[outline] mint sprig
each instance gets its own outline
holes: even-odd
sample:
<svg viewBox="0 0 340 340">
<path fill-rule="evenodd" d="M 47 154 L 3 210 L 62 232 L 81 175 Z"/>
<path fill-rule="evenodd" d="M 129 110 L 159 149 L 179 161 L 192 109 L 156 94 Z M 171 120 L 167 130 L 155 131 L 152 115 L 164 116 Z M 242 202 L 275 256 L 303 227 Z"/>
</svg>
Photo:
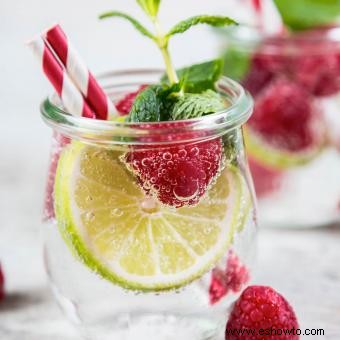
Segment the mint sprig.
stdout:
<svg viewBox="0 0 340 340">
<path fill-rule="evenodd" d="M 168 47 L 170 38 L 177 34 L 183 33 L 192 27 L 199 24 L 207 24 L 213 26 L 217 26 L 236 25 L 236 22 L 228 17 L 202 15 L 193 17 L 182 21 L 177 24 L 166 33 L 164 33 L 158 18 L 158 13 L 161 0 L 136 0 L 145 13 L 148 15 L 154 25 L 155 33 L 152 33 L 147 29 L 137 20 L 125 13 L 117 11 L 113 11 L 104 13 L 99 17 L 102 19 L 113 17 L 120 17 L 127 20 L 140 32 L 154 41 L 160 50 L 163 57 L 166 68 L 168 78 L 171 84 L 179 83 L 178 77 L 174 68 L 172 62 Z"/>
</svg>

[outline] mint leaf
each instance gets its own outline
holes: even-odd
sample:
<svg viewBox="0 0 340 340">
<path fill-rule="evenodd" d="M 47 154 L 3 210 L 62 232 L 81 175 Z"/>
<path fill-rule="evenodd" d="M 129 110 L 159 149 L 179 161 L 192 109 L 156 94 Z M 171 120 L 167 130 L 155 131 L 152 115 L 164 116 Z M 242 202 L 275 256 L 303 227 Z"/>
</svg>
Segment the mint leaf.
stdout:
<svg viewBox="0 0 340 340">
<path fill-rule="evenodd" d="M 147 14 L 153 18 L 157 16 L 159 8 L 160 2 L 160 0 L 137 0 L 138 3 Z"/>
<path fill-rule="evenodd" d="M 148 37 L 153 40 L 155 40 L 156 39 L 154 35 L 141 24 L 135 19 L 127 14 L 117 11 L 110 11 L 112 12 L 107 12 L 100 15 L 99 17 L 100 19 L 104 19 L 114 17 L 119 17 L 127 20 L 140 32 L 144 35 Z"/>
<path fill-rule="evenodd" d="M 221 16 L 217 16 L 199 15 L 200 16 L 195 16 L 188 19 L 180 22 L 176 25 L 167 33 L 166 37 L 168 38 L 176 34 L 183 33 L 189 29 L 193 26 L 200 24 L 207 24 L 212 26 L 219 27 L 230 25 L 238 25 L 235 21 L 228 17 Z"/>
<path fill-rule="evenodd" d="M 185 93 L 183 96 L 178 98 L 177 102 L 174 104 L 173 109 L 171 116 L 172 120 L 180 120 L 187 119 L 196 118 L 222 110 L 226 107 L 225 103 L 221 96 L 217 93 L 211 90 L 208 90 L 200 94 Z"/>
<path fill-rule="evenodd" d="M 175 70 L 180 80 L 181 87 L 184 92 L 195 93 L 200 93 L 206 90 L 215 88 L 215 84 L 217 80 L 221 77 L 223 68 L 223 62 L 220 58 L 216 60 L 214 60 L 194 65 L 177 70 Z M 161 82 L 166 83 L 169 81 L 167 75 L 164 75 L 161 80 Z"/>
<path fill-rule="evenodd" d="M 237 81 L 242 80 L 249 70 L 251 61 L 251 55 L 245 51 L 241 51 L 236 48 L 229 46 L 227 50 L 223 55 L 224 65 L 223 74 Z"/>
<path fill-rule="evenodd" d="M 129 114 L 128 121 L 133 122 L 152 122 L 165 121 L 170 120 L 170 115 L 172 111 L 172 108 L 177 99 L 176 93 L 180 90 L 179 85 L 177 84 L 170 87 L 166 86 L 158 85 L 152 85 L 148 87 L 137 96 L 135 100 L 132 108 Z"/>
<path fill-rule="evenodd" d="M 289 0 L 274 0 L 275 3 L 282 17 L 285 24 L 293 30 L 302 30 L 333 23 L 336 19 L 340 17 L 340 0 Z"/>
</svg>

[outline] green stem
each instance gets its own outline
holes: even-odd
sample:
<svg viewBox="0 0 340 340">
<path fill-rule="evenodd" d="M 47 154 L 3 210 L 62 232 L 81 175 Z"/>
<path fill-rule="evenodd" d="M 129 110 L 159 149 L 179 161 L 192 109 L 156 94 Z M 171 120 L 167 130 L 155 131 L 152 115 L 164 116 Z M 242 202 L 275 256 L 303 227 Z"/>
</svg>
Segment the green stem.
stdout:
<svg viewBox="0 0 340 340">
<path fill-rule="evenodd" d="M 175 70 L 173 66 L 169 52 L 167 47 L 160 47 L 162 54 L 166 67 L 167 74 L 170 82 L 172 84 L 178 83 L 178 81 L 179 81 Z"/>
<path fill-rule="evenodd" d="M 172 63 L 171 57 L 168 48 L 168 38 L 166 38 L 163 34 L 160 24 L 157 18 L 154 19 L 154 23 L 156 30 L 157 34 L 157 38 L 158 38 L 156 42 L 161 51 L 166 68 L 166 70 L 169 80 L 171 84 L 174 84 L 179 82 L 177 74 L 174 67 Z"/>
</svg>

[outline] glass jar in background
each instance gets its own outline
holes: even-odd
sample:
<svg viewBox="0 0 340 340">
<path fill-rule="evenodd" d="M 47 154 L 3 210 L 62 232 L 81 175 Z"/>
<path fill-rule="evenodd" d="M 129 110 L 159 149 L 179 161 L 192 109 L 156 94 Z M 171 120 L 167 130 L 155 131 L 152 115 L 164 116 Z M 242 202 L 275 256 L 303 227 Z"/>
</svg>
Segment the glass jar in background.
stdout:
<svg viewBox="0 0 340 340">
<path fill-rule="evenodd" d="M 340 221 L 340 61 L 340 27 L 331 27 L 302 32 L 283 37 L 267 36 L 253 28 L 241 27 L 223 33 L 223 54 L 225 62 L 225 74 L 242 83 L 255 99 L 254 113 L 245 128 L 246 145 L 251 169 L 259 202 L 259 223 L 271 227 L 309 227 L 322 226 Z"/>
<path fill-rule="evenodd" d="M 252 185 L 245 156 L 241 126 L 246 122 L 252 111 L 252 99 L 236 82 L 223 77 L 217 87 L 228 103 L 225 111 L 194 120 L 152 123 L 122 123 L 114 121 L 100 121 L 73 117 L 63 112 L 55 98 L 45 100 L 41 107 L 43 119 L 55 131 L 45 205 L 44 255 L 47 272 L 55 297 L 69 319 L 78 327 L 85 338 L 94 340 L 125 339 L 180 339 L 202 340 L 224 335 L 228 308 L 251 278 L 251 271 L 255 248 L 256 227 L 255 208 Z M 161 73 L 153 71 L 130 71 L 104 75 L 101 80 L 110 96 L 115 102 L 128 93 L 134 92 L 143 84 L 152 84 L 160 78 Z"/>
</svg>

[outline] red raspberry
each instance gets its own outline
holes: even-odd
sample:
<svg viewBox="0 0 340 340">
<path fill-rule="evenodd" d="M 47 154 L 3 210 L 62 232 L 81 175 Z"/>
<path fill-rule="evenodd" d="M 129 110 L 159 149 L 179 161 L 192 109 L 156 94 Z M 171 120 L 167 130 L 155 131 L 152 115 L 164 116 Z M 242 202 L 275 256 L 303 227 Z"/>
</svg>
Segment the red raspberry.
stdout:
<svg viewBox="0 0 340 340">
<path fill-rule="evenodd" d="M 134 102 L 139 93 L 143 91 L 148 85 L 142 85 L 137 91 L 130 93 L 129 93 L 116 104 L 116 107 L 120 115 L 128 115 L 130 112 Z"/>
<path fill-rule="evenodd" d="M 5 295 L 4 285 L 5 285 L 4 275 L 2 270 L 1 263 L 0 266 L 0 301 L 4 299 Z"/>
<path fill-rule="evenodd" d="M 282 172 L 273 169 L 268 167 L 254 159 L 255 158 L 248 157 L 248 160 L 251 172 L 254 182 L 256 193 L 258 198 L 260 198 L 277 190 L 280 186 L 282 178 Z"/>
<path fill-rule="evenodd" d="M 140 150 L 136 149 L 126 154 L 125 159 L 137 177 L 143 189 L 146 193 L 155 195 L 163 204 L 179 208 L 185 205 L 192 205 L 197 203 L 204 194 L 218 172 L 221 166 L 223 145 L 221 139 L 214 140 L 198 143 L 190 143 L 175 145 L 159 145 L 153 146 L 148 149 L 144 148 Z"/>
<path fill-rule="evenodd" d="M 256 101 L 254 113 L 249 122 L 250 127 L 260 134 L 270 145 L 289 151 L 299 151 L 309 147 L 315 143 L 315 138 L 320 136 L 315 132 L 315 119 L 319 112 L 314 106 L 313 98 L 301 87 L 288 79 L 280 78 L 272 83 L 268 88 L 263 91 Z"/>
<path fill-rule="evenodd" d="M 45 194 L 44 211 L 43 213 L 45 221 L 55 217 L 54 210 L 54 189 L 55 177 L 60 155 L 63 149 L 66 145 L 70 143 L 70 139 L 66 137 L 59 134 L 54 134 L 53 140 L 52 151 L 50 157 L 50 165 L 49 169 Z"/>
<path fill-rule="evenodd" d="M 212 305 L 218 302 L 230 292 L 236 293 L 240 292 L 244 284 L 248 282 L 250 278 L 248 270 L 246 266 L 240 263 L 239 259 L 236 254 L 232 251 L 229 252 L 225 271 L 217 268 L 213 270 L 212 275 L 210 287 L 209 289 L 210 303 Z"/>
<path fill-rule="evenodd" d="M 255 54 L 251 62 L 250 70 L 242 82 L 245 87 L 253 96 L 257 96 L 263 89 L 265 87 L 274 79 L 275 75 L 275 70 L 271 69 L 270 64 L 265 56 L 260 54 Z"/>
<path fill-rule="evenodd" d="M 328 96 L 337 93 L 340 89 L 340 56 L 334 53 L 326 53 L 321 51 L 322 54 L 312 55 L 306 55 L 304 54 L 300 56 L 293 62 L 296 71 L 295 76 L 296 81 L 300 83 L 304 88 L 314 95 L 319 96 Z"/>
<path fill-rule="evenodd" d="M 264 339 L 273 340 L 298 340 L 299 336 L 295 334 L 280 334 L 282 330 L 290 330 L 299 328 L 298 322 L 295 314 L 292 308 L 284 298 L 284 297 L 271 288 L 263 286 L 249 286 L 241 295 L 234 305 L 226 327 L 226 340 L 260 340 Z M 244 329 L 253 330 L 257 333 L 254 335 L 242 334 L 231 334 L 231 330 L 246 330 Z M 271 330 L 271 334 L 259 334 L 260 329 L 267 330 Z M 275 334 L 274 330 L 278 330 L 279 334 Z"/>
</svg>

